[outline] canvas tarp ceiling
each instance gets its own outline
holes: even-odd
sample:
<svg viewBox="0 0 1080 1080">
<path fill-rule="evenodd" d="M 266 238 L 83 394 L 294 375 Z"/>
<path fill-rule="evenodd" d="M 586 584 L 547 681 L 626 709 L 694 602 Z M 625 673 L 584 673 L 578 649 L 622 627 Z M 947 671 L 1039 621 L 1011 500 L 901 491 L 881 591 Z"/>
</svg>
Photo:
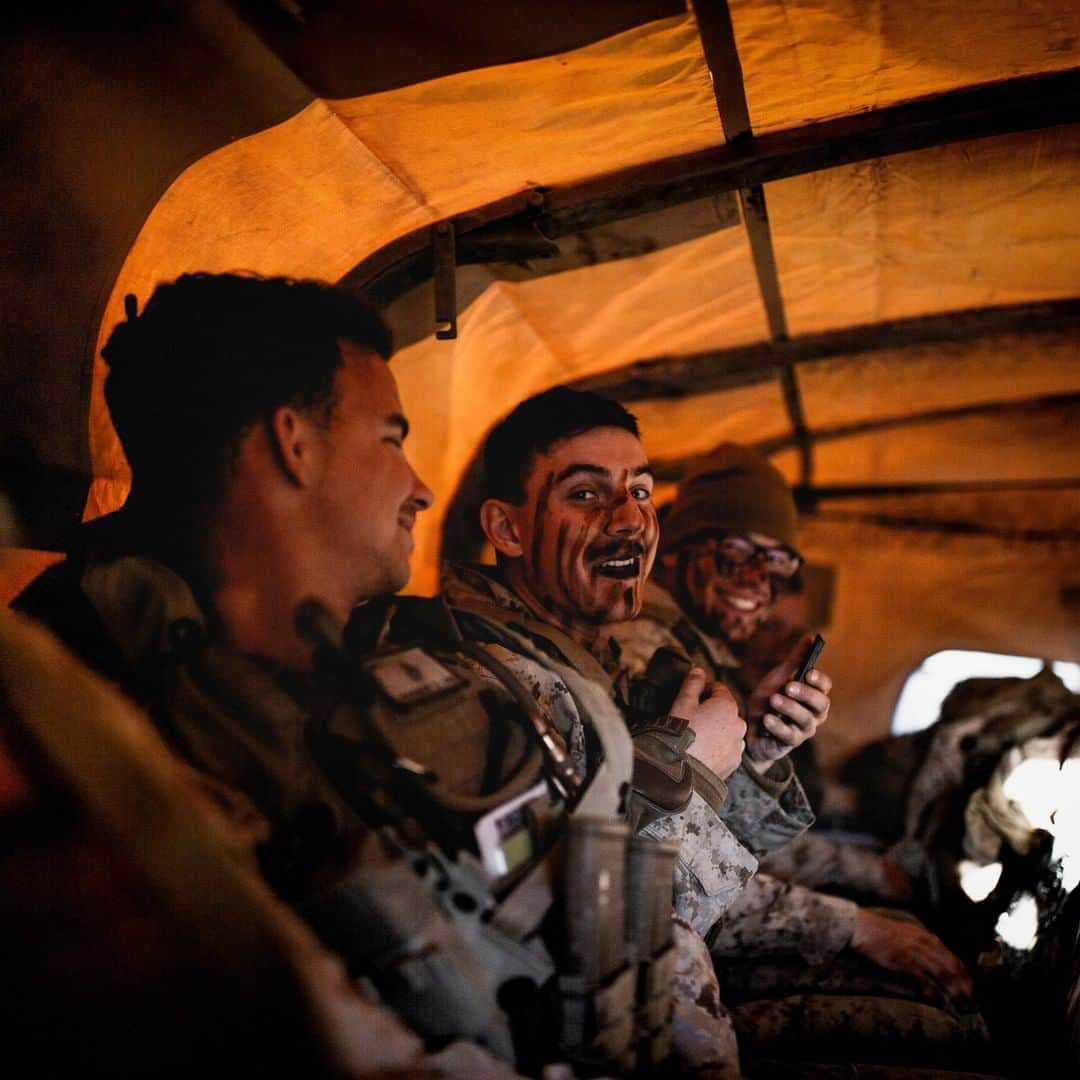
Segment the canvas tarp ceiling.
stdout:
<svg viewBox="0 0 1080 1080">
<path fill-rule="evenodd" d="M 46 459 L 90 473 L 89 517 L 115 508 L 127 492 L 126 468 L 103 406 L 98 351 L 130 291 L 144 301 L 155 284 L 187 270 L 241 269 L 339 279 L 384 248 L 432 225 L 539 189 L 556 193 L 612 173 L 721 147 L 726 140 L 696 19 L 667 5 L 604 4 L 613 21 L 603 34 L 528 60 L 450 65 L 440 77 L 351 88 L 346 46 L 377 51 L 376 21 L 365 38 L 363 5 L 331 4 L 302 28 L 250 27 L 228 4 L 205 2 L 184 8 L 184 57 L 173 74 L 212 72 L 216 93 L 228 99 L 230 133 L 211 136 L 200 112 L 214 105 L 208 90 L 196 107 L 169 108 L 141 94 L 132 70 L 92 61 L 105 39 L 77 38 L 52 58 L 61 88 L 76 97 L 80 65 L 115 96 L 127 142 L 113 157 L 135 172 L 143 149 L 157 170 L 139 189 L 142 203 L 83 257 L 99 291 L 91 326 L 68 327 L 67 380 L 43 365 L 40 394 L 19 390 L 40 427 L 42 400 L 83 401 L 86 458 L 43 438 Z M 1068 125 L 935 146 L 778 179 L 764 185 L 786 331 L 795 338 L 891 320 L 1080 296 L 1080 128 Z M 414 426 L 410 453 L 440 501 L 420 522 L 414 589 L 433 589 L 445 514 L 487 428 L 523 396 L 554 383 L 607 374 L 615 387 L 621 369 L 638 361 L 684 359 L 705 372 L 709 355 L 769 341 L 771 332 L 748 235 L 719 197 L 696 203 L 697 224 L 670 242 L 640 229 L 634 255 L 551 273 L 493 266 L 460 271 L 458 292 L 467 296 L 454 342 L 426 334 L 432 315 L 396 319 L 404 347 L 392 363 Z M 820 483 L 1075 479 L 1080 455 L 1078 332 L 1067 329 L 1034 335 L 987 335 L 800 363 L 794 371 Z M 977 7 L 896 0 L 735 0 L 730 8 L 750 123 L 756 136 L 974 87 L 1080 67 L 1080 10 L 1065 0 L 1029 5 L 991 0 Z M 658 461 L 678 463 L 725 438 L 773 442 L 778 463 L 794 481 L 801 474 L 788 403 L 771 369 L 741 385 L 634 401 L 650 452 Z M 32 143 L 24 131 L 16 150 L 35 154 L 33 177 L 78 177 L 61 204 L 82 227 L 115 198 L 111 176 L 78 166 L 94 137 L 109 142 L 116 132 L 84 130 L 74 143 Z M 422 56 L 437 56 L 438 20 L 412 28 Z M 323 69 L 316 46 L 336 30 L 342 41 Z M 36 216 L 61 250 L 63 231 L 39 208 Z M 971 495 L 962 513 L 994 517 Z M 63 290 L 49 300 L 64 318 Z"/>
</svg>

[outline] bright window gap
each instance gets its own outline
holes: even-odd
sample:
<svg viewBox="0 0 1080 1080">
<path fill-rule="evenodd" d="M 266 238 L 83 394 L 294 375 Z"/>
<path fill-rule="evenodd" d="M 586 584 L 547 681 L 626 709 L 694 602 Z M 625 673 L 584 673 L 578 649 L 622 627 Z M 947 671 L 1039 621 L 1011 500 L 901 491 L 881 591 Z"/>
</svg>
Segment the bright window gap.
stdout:
<svg viewBox="0 0 1080 1080">
<path fill-rule="evenodd" d="M 908 734 L 925 729 L 937 720 L 942 702 L 957 683 L 969 678 L 1033 677 L 1044 667 L 1044 659 L 967 650 L 943 650 L 927 657 L 912 673 L 902 688 L 893 717 L 891 730 L 894 735 Z M 1072 692 L 1080 692 L 1080 663 L 1053 661 L 1052 669 Z"/>
</svg>

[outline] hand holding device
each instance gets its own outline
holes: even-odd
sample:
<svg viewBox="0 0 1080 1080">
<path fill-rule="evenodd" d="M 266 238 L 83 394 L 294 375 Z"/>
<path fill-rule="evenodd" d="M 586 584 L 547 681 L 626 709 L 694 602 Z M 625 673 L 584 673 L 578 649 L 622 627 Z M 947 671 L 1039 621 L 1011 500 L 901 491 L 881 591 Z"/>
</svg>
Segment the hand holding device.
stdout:
<svg viewBox="0 0 1080 1080">
<path fill-rule="evenodd" d="M 814 638 L 807 652 L 800 663 L 798 668 L 793 677 L 794 682 L 806 683 L 808 674 L 813 668 L 825 644 L 824 638 L 819 632 Z M 789 725 L 793 722 L 789 717 L 773 709 L 772 711 L 782 720 Z"/>
</svg>

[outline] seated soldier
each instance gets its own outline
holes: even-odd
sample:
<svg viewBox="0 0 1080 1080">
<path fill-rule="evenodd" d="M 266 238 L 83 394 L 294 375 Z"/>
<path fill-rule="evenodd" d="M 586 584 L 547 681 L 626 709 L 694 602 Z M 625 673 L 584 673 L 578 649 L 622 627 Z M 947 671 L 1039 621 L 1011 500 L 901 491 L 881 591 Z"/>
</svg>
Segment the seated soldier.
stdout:
<svg viewBox="0 0 1080 1080">
<path fill-rule="evenodd" d="M 636 615 L 656 544 L 656 516 L 651 501 L 651 473 L 632 418 L 621 406 L 594 395 L 557 388 L 525 401 L 492 431 L 484 448 L 486 497 L 481 509 L 481 524 L 498 557 L 497 567 L 448 567 L 443 586 L 454 605 L 514 628 L 612 692 L 626 690 L 615 632 L 619 623 Z M 632 686 L 626 714 L 639 736 L 634 797 L 653 804 L 671 797 L 672 789 L 650 792 L 644 775 L 678 775 L 680 764 L 693 779 L 680 810 L 644 827 L 681 843 L 676 908 L 702 933 L 712 928 L 753 965 L 764 954 L 778 952 L 818 961 L 852 947 L 883 966 L 910 972 L 930 998 L 945 992 L 962 998 L 970 988 L 961 965 L 923 928 L 865 913 L 849 902 L 752 875 L 757 861 L 743 843 L 761 852 L 795 834 L 810 818 L 792 798 L 800 789 L 790 770 L 777 770 L 773 763 L 812 733 L 828 708 L 826 675 L 802 702 L 783 696 L 784 711 L 800 716 L 801 724 L 768 741 L 757 731 L 755 749 L 740 762 L 743 725 L 722 685 L 707 686 L 704 671 L 695 669 L 667 697 L 666 718 L 643 716 Z M 536 681 L 535 693 L 554 716 L 568 707 L 558 688 Z M 887 1002 L 885 1008 L 897 1033 L 903 1006 Z M 925 1017 L 923 1005 L 913 1005 L 908 1018 L 916 1027 Z M 947 1018 L 939 1030 L 960 1038 L 965 1033 Z M 691 748 L 698 758 L 687 754 L 690 732 L 697 732 Z M 740 912 L 737 920 L 723 915 L 729 908 Z"/>
<path fill-rule="evenodd" d="M 0 906 L 5 969 L 0 1001 L 8 1075 L 192 1076 L 235 1068 L 244 1074 L 363 1078 L 400 1070 L 434 1076 L 511 1080 L 515 1073 L 470 1044 L 458 1043 L 433 1056 L 395 1017 L 349 984 L 342 966 L 259 880 L 244 830 L 237 796 L 184 766 L 166 749 L 144 715 L 103 679 L 91 673 L 39 625 L 0 610 Z M 3 542 L 4 502 L 0 493 L 0 546 Z"/>
<path fill-rule="evenodd" d="M 765 755 L 788 739 L 791 732 L 809 731 L 810 713 L 816 711 L 816 728 L 828 715 L 816 693 L 827 678 L 821 670 L 811 670 L 806 685 L 790 684 L 791 693 L 801 701 L 782 701 L 778 693 L 809 642 L 800 632 L 774 641 L 771 655 L 758 649 L 788 584 L 803 564 L 796 547 L 797 513 L 792 492 L 782 474 L 753 449 L 728 443 L 720 446 L 698 464 L 683 481 L 665 519 L 660 557 L 646 592 L 641 617 L 617 630 L 625 667 L 633 674 L 641 672 L 657 647 L 678 647 L 730 687 L 745 707 L 750 725 L 750 752 Z M 763 863 L 776 876 L 866 900 L 901 904 L 911 899 L 910 881 L 894 861 L 866 848 L 836 843 L 810 832 L 768 856 Z M 796 744 L 789 758 L 816 793 L 823 787 L 811 737 Z"/>
<path fill-rule="evenodd" d="M 599 396 L 558 387 L 524 401 L 491 432 L 484 446 L 485 498 L 480 510 L 482 528 L 497 553 L 497 566 L 447 566 L 443 588 L 452 605 L 515 629 L 614 696 L 610 627 L 637 613 L 659 536 L 652 498 L 652 477 L 634 418 L 618 404 Z M 741 760 L 744 726 L 730 693 L 721 685 L 706 697 L 705 673 L 695 670 L 679 681 L 675 719 L 665 724 L 656 713 L 638 728 L 633 817 L 641 831 L 681 842 L 677 911 L 698 929 L 708 929 L 741 888 L 757 864 L 718 816 L 727 791 L 725 782 Z M 493 644 L 502 659 L 534 684 L 534 694 L 564 730 L 575 706 L 559 684 L 549 685 L 533 673 L 533 663 Z M 584 756 L 589 748 L 571 744 L 572 751 Z M 694 757 L 685 751 L 693 741 Z"/>
<path fill-rule="evenodd" d="M 340 290 L 316 283 L 226 275 L 188 275 L 157 289 L 140 316 L 133 303 L 106 345 L 106 398 L 133 471 L 132 494 L 122 511 L 85 528 L 78 552 L 29 587 L 20 602 L 147 707 L 167 742 L 197 769 L 240 793 L 264 824 L 259 863 L 269 880 L 418 1033 L 432 1041 L 471 1039 L 530 1073 L 553 1060 L 583 1060 L 596 1067 L 624 1067 L 646 1035 L 658 1053 L 666 1047 L 666 998 L 635 1027 L 635 970 L 624 961 L 621 892 L 598 893 L 589 864 L 567 857 L 558 877 L 559 836 L 610 835 L 620 874 L 625 843 L 621 796 L 630 776 L 630 743 L 616 711 L 592 686 L 566 673 L 584 707 L 570 741 L 589 746 L 593 757 L 581 771 L 510 672 L 489 664 L 479 673 L 450 611 L 438 601 L 387 598 L 408 579 L 414 519 L 433 499 L 403 453 L 408 427 L 388 365 L 391 341 L 381 321 Z M 592 935 L 574 934 L 578 912 L 559 908 L 558 881 L 593 908 Z M 617 959 L 590 982 L 601 947 Z M 654 951 L 659 965 L 670 946 L 659 940 Z M 654 954 L 636 960 L 647 975 Z"/>
</svg>

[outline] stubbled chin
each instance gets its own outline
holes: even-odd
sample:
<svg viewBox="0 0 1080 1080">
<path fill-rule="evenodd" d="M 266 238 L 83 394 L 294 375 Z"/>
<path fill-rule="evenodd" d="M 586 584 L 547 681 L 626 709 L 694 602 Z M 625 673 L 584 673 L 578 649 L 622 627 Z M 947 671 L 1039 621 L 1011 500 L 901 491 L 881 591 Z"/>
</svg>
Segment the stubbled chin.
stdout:
<svg viewBox="0 0 1080 1080">
<path fill-rule="evenodd" d="M 749 640 L 757 630 L 765 618 L 765 609 L 757 609 L 752 612 L 745 613 L 725 607 L 719 611 L 717 620 L 725 637 L 734 642 L 741 642 Z"/>
<path fill-rule="evenodd" d="M 597 620 L 607 622 L 622 621 L 636 617 L 640 610 L 643 584 L 640 578 L 622 580 L 599 578 L 603 586 L 595 591 L 594 598 L 593 613 Z"/>
</svg>

